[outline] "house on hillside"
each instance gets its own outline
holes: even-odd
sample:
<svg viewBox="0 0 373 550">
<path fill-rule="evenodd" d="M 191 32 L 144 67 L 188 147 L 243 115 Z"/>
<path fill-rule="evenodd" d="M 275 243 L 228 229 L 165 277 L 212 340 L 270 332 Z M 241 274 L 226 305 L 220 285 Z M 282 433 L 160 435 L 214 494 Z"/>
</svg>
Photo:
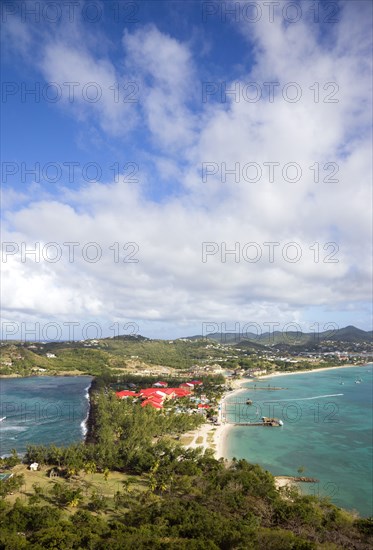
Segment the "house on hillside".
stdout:
<svg viewBox="0 0 373 550">
<path fill-rule="evenodd" d="M 37 462 L 33 462 L 35 463 L 30 464 L 29 468 L 31 472 L 32 471 L 37 471 L 39 468 L 39 464 Z"/>
</svg>

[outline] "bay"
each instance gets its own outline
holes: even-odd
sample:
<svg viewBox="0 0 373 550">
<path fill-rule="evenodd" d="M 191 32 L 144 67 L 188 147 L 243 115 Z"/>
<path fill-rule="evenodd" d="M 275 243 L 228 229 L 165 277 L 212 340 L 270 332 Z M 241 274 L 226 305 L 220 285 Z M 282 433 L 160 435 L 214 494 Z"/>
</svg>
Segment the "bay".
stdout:
<svg viewBox="0 0 373 550">
<path fill-rule="evenodd" d="M 362 367 L 344 368 L 276 377 L 248 383 L 243 390 L 227 397 L 225 411 L 228 422 L 252 422 L 264 416 L 280 418 L 285 424 L 281 427 L 241 426 L 231 428 L 227 436 L 225 454 L 227 458 L 244 458 L 253 463 L 257 463 L 275 475 L 298 476 L 298 468 L 304 468 L 303 476 L 318 478 L 319 483 L 311 484 L 301 483 L 301 491 L 328 497 L 335 504 L 349 510 L 355 510 L 364 517 L 373 515 L 372 496 L 373 479 L 372 474 L 372 364 Z M 268 389 L 268 384 L 286 389 L 275 391 Z M 245 403 L 249 397 L 254 402 L 250 407 Z M 264 390 L 254 390 L 254 384 Z"/>
<path fill-rule="evenodd" d="M 91 376 L 73 376 L 69 377 L 47 376 L 36 377 L 0 379 L 0 431 L 0 456 L 9 455 L 13 449 L 22 454 L 29 444 L 46 444 L 67 445 L 82 440 L 86 430 L 85 422 L 87 418 L 89 407 L 88 390 L 92 380 Z"/>
</svg>

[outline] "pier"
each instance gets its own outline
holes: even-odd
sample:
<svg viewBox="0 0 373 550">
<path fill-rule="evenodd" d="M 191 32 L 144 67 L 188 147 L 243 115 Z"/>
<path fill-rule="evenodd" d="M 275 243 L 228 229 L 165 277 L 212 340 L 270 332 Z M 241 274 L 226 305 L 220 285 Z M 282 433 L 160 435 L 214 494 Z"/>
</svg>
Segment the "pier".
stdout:
<svg viewBox="0 0 373 550">
<path fill-rule="evenodd" d="M 265 417 L 264 418 L 263 416 L 261 421 L 253 422 L 237 422 L 239 423 L 234 422 L 230 423 L 235 426 L 258 426 L 275 427 L 279 427 L 283 426 L 283 422 L 281 419 Z"/>
<path fill-rule="evenodd" d="M 256 422 L 240 423 L 232 423 L 226 422 L 234 426 L 258 426 L 275 427 L 279 427 L 282 425 L 278 423 L 276 423 L 276 424 L 260 422 Z"/>
</svg>

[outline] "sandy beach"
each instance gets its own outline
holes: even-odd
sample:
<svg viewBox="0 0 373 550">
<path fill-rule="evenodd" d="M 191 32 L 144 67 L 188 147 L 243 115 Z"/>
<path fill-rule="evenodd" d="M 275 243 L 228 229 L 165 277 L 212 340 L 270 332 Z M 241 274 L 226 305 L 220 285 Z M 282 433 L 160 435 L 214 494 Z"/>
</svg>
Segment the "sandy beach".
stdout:
<svg viewBox="0 0 373 550">
<path fill-rule="evenodd" d="M 217 424 L 207 423 L 203 424 L 199 429 L 186 433 L 183 439 L 188 442 L 183 445 L 187 448 L 193 448 L 202 447 L 203 451 L 209 448 L 214 450 L 214 457 L 217 459 L 226 458 L 225 447 L 226 449 L 226 440 L 228 433 L 232 426 L 228 423 L 222 422 L 221 412 L 224 400 L 229 396 L 243 390 L 242 385 L 251 380 L 247 378 L 242 378 L 229 381 L 230 390 L 226 391 L 219 402 L 220 407 L 218 414 L 218 420 Z"/>
<path fill-rule="evenodd" d="M 255 380 L 259 380 L 266 379 L 279 376 L 286 376 L 311 373 L 332 370 L 348 368 L 359 368 L 366 367 L 368 363 L 367 364 L 361 365 L 347 364 L 342 366 L 324 367 L 317 368 L 313 369 L 309 369 L 292 372 L 288 372 L 274 371 L 273 373 L 260 376 L 256 378 L 245 379 L 246 382 L 250 382 Z"/>
<path fill-rule="evenodd" d="M 224 443 L 227 432 L 230 427 L 228 424 L 215 425 L 210 423 L 205 423 L 198 429 L 184 434 L 183 439 L 187 440 L 191 438 L 192 440 L 183 445 L 187 448 L 196 448 L 201 447 L 203 451 L 210 448 L 214 450 L 214 457 L 218 459 L 224 457 Z"/>
</svg>

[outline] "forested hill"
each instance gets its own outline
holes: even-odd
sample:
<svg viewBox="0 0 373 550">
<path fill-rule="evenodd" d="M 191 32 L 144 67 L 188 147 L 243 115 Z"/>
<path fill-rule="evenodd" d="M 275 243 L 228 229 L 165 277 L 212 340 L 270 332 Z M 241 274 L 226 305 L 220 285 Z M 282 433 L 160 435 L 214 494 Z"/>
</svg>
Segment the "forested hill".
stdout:
<svg viewBox="0 0 373 550">
<path fill-rule="evenodd" d="M 0 376 L 23 376 L 49 374 L 101 374 L 107 371 L 126 372 L 152 371 L 156 375 L 180 373 L 187 373 L 192 370 L 207 372 L 220 367 L 225 370 L 252 367 L 281 368 L 298 363 L 299 368 L 307 368 L 306 357 L 310 352 L 315 355 L 321 366 L 331 366 L 342 364 L 339 358 L 341 353 L 351 363 L 357 362 L 361 364 L 373 359 L 372 333 L 351 327 L 320 332 L 300 333 L 291 331 L 253 334 L 214 333 L 206 336 L 196 336 L 171 340 L 150 339 L 140 335 L 125 336 L 79 341 L 61 341 L 57 342 L 1 341 Z M 276 362 L 277 358 L 283 360 L 284 353 L 288 355 L 287 364 Z"/>
<path fill-rule="evenodd" d="M 320 331 L 319 327 L 315 327 L 315 331 L 306 333 L 299 331 L 294 331 L 294 326 L 289 326 L 289 330 L 283 331 L 276 330 L 264 332 L 255 332 L 246 331 L 234 333 L 230 332 L 224 333 L 210 333 L 203 337 L 200 335 L 191 337 L 192 340 L 197 340 L 203 338 L 219 342 L 228 343 L 235 343 L 249 341 L 253 343 L 265 345 L 275 345 L 280 343 L 295 346 L 327 342 L 352 343 L 373 343 L 373 331 L 365 331 L 352 326 L 348 326 L 340 329 L 335 327 Z"/>
</svg>

